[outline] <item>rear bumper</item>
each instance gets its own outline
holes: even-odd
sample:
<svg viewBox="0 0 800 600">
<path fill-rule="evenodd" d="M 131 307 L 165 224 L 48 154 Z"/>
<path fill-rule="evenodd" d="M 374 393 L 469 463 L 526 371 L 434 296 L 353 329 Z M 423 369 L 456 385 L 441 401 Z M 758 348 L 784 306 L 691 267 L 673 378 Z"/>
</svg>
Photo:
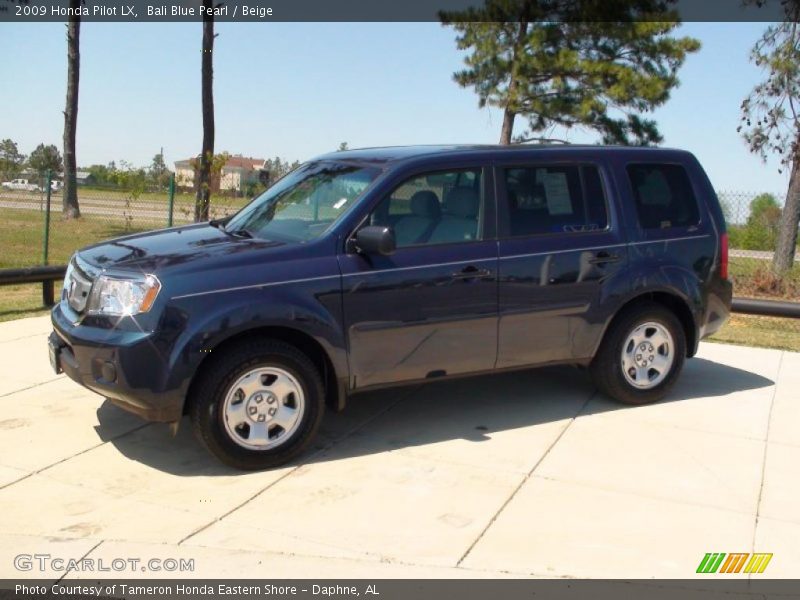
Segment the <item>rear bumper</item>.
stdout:
<svg viewBox="0 0 800 600">
<path fill-rule="evenodd" d="M 727 280 L 720 280 L 716 284 L 712 293 L 709 292 L 705 315 L 698 338 L 703 339 L 712 335 L 716 332 L 728 321 L 731 312 L 732 296 L 732 283 Z"/>
<path fill-rule="evenodd" d="M 116 405 L 149 421 L 172 422 L 181 418 L 185 394 L 182 389 L 166 389 L 162 383 L 169 380 L 168 363 L 161 358 L 158 347 L 149 333 L 125 331 L 112 331 L 72 324 L 57 305 L 53 310 L 51 317 L 54 329 L 48 340 L 48 345 L 55 350 L 59 366 L 68 377 L 87 388 L 107 398 Z"/>
</svg>

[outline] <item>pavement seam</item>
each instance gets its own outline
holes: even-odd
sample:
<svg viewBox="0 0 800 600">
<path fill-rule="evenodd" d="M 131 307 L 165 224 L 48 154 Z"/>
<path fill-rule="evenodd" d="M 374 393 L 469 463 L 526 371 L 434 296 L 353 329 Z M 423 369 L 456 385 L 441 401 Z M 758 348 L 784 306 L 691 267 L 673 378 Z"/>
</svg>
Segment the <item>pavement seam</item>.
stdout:
<svg viewBox="0 0 800 600">
<path fill-rule="evenodd" d="M 40 332 L 36 333 L 28 334 L 15 338 L 4 340 L 0 340 L 0 345 L 19 341 L 42 336 L 46 336 L 49 334 L 49 330 L 44 332 Z"/>
<path fill-rule="evenodd" d="M 81 562 L 84 560 L 95 550 L 102 544 L 104 543 L 104 540 L 100 540 L 100 541 L 87 551 L 77 562 Z M 56 585 L 66 578 L 72 571 L 72 569 L 68 569 L 55 581 Z"/>
<path fill-rule="evenodd" d="M 496 573 L 514 575 L 524 575 L 538 577 L 546 577 L 540 573 L 524 571 L 517 571 L 501 569 L 486 569 L 471 567 L 455 567 L 451 565 L 432 563 L 422 563 L 389 557 L 383 555 L 368 553 L 358 557 L 350 556 L 330 556 L 318 554 L 276 550 L 261 550 L 237 548 L 231 548 L 224 546 L 201 544 L 182 546 L 188 549 L 220 550 L 233 553 L 241 553 L 253 555 L 272 555 L 289 558 L 296 558 L 318 560 L 333 560 L 357 563 L 367 565 L 382 564 L 401 567 L 408 567 L 426 569 L 454 570 L 479 573 Z M 545 575 L 554 578 L 570 578 L 575 577 L 570 575 Z M 132 543 L 127 540 L 117 540 L 109 539 L 104 542 Z M 164 543 L 163 546 L 172 546 L 173 544 Z"/>
<path fill-rule="evenodd" d="M 769 446 L 770 442 L 769 437 L 771 426 L 772 415 L 774 407 L 775 398 L 780 384 L 780 378 L 785 352 L 781 352 L 775 380 L 775 384 L 770 404 L 767 422 L 767 427 L 764 444 L 764 450 L 762 462 L 761 478 L 754 521 L 751 551 L 755 553 L 755 548 L 759 521 L 761 516 L 761 509 L 767 464 Z M 748 577 L 753 578 L 752 574 Z"/>
<path fill-rule="evenodd" d="M 495 513 L 487 524 L 481 531 L 477 537 L 470 545 L 456 563 L 455 567 L 460 569 L 463 562 L 468 556 L 505 509 L 525 484 L 533 477 L 534 473 L 556 445 L 562 438 L 566 432 L 585 409 L 593 398 L 599 393 L 595 389 L 586 399 L 582 405 L 570 419 L 539 459 L 513 490 L 509 496 Z"/>
<path fill-rule="evenodd" d="M 333 440 L 329 443 L 313 452 L 304 458 L 303 462 L 297 465 L 233 508 L 192 532 L 178 542 L 178 546 L 234 513 L 245 506 L 270 489 L 296 472 L 302 467 L 311 465 L 311 459 L 330 450 L 338 444 L 344 441 L 366 426 L 389 412 L 396 406 L 419 390 L 423 386 L 415 386 L 402 393 L 398 394 L 398 399 L 383 410 L 377 413 L 363 422 L 355 426 L 340 437 Z"/>
<path fill-rule="evenodd" d="M 80 451 L 70 456 L 50 464 L 33 472 L 32 475 L 41 473 L 70 460 L 91 451 L 101 447 L 109 443 L 131 434 L 139 431 L 145 428 L 153 426 L 154 422 L 146 422 L 139 426 L 124 432 L 118 435 L 103 441 L 100 443 Z"/>
<path fill-rule="evenodd" d="M 402 566 L 425 569 L 432 569 L 453 570 L 480 573 L 498 573 L 512 575 L 523 575 L 535 577 L 562 578 L 574 578 L 574 575 L 555 575 L 538 573 L 534 571 L 501 569 L 489 569 L 473 567 L 460 567 L 444 564 L 410 561 L 367 552 L 360 556 L 330 556 L 319 554 L 277 550 L 273 549 L 267 550 L 262 550 L 231 548 L 224 546 L 201 544 L 193 544 L 184 547 L 212 550 L 221 550 L 229 552 L 240 552 L 250 554 L 271 554 L 284 557 L 323 560 L 336 560 L 366 564 L 383 564 L 395 566 Z"/>
<path fill-rule="evenodd" d="M 33 384 L 29 386 L 8 392 L 6 393 L 0 394 L 0 398 L 4 398 L 12 395 L 42 386 L 62 379 L 62 377 L 55 377 L 55 378 Z"/>
<path fill-rule="evenodd" d="M 35 470 L 20 478 L 9 483 L 0 486 L 0 490 L 32 477 L 79 456 L 103 446 L 108 443 L 120 439 L 125 436 L 136 432 L 153 425 L 155 423 L 147 422 L 135 428 L 124 432 L 118 435 L 103 441 L 100 443 L 82 450 L 76 453 L 40 468 Z M 86 487 L 80 485 L 77 487 Z"/>
</svg>

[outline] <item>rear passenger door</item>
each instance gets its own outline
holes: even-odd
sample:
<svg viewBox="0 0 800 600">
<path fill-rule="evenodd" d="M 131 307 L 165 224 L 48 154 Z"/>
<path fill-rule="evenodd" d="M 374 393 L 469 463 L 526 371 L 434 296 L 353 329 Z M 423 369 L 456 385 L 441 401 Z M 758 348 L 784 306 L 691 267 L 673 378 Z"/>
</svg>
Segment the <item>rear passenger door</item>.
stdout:
<svg viewBox="0 0 800 600">
<path fill-rule="evenodd" d="M 589 358 L 595 350 L 607 318 L 627 288 L 622 273 L 627 263 L 627 252 L 619 215 L 610 201 L 613 183 L 600 162 L 540 162 L 499 164 L 494 172 L 498 191 L 499 239 L 499 338 L 497 367 L 501 368 Z"/>
<path fill-rule="evenodd" d="M 392 256 L 366 256 L 350 251 L 339 256 L 343 278 L 343 305 L 350 352 L 350 368 L 356 388 L 491 369 L 495 363 L 497 348 L 497 274 L 496 215 L 489 171 L 477 166 L 414 174 L 401 182 L 370 212 L 363 225 L 389 225 L 394 229 L 398 248 Z"/>
</svg>

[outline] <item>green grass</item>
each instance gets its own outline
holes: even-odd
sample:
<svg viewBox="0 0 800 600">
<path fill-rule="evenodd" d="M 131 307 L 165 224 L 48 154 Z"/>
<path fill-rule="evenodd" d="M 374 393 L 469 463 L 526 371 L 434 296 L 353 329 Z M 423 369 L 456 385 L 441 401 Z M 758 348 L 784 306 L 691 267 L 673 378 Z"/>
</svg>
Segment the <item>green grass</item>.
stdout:
<svg viewBox="0 0 800 600">
<path fill-rule="evenodd" d="M 49 264 L 65 264 L 75 250 L 92 243 L 114 237 L 160 227 L 159 223 L 136 223 L 127 225 L 123 218 L 116 219 L 104 216 L 85 215 L 81 219 L 65 221 L 56 212 L 51 219 L 51 234 L 49 256 Z M 0 254 L 0 268 L 28 266 L 42 264 L 43 214 L 37 211 L 10 209 L 2 209 L 0 221 L 0 242 L 3 250 Z M 800 351 L 800 320 L 740 315 L 734 315 L 726 326 L 712 337 L 712 341 Z M 748 296 L 797 299 L 800 288 L 800 266 L 796 266 L 778 287 L 770 286 L 775 283 L 769 278 L 769 262 L 755 259 L 731 258 L 730 269 L 737 295 Z M 3 286 L 0 290 L 0 322 L 45 313 L 42 303 L 41 284 Z"/>
<path fill-rule="evenodd" d="M 166 225 L 167 218 L 168 196 L 166 192 L 145 192 L 135 195 L 122 190 L 91 187 L 80 187 L 78 191 L 79 201 L 89 208 L 102 208 L 119 210 L 121 219 L 123 211 L 132 210 L 163 211 L 163 216 L 147 219 L 152 222 L 152 227 L 162 227 Z M 248 203 L 251 199 L 216 195 L 212 197 L 210 213 L 212 218 L 223 216 L 239 209 Z M 175 193 L 173 213 L 176 224 L 191 221 L 194 213 L 195 201 L 195 194 Z M 44 195 L 39 193 L 10 192 L 6 190 L 0 190 L 0 200 L 9 203 L 18 203 L 23 206 L 41 206 L 44 202 Z M 54 215 L 58 214 L 62 201 L 60 193 L 53 195 L 51 199 Z M 140 218 L 135 216 L 135 220 Z"/>
<path fill-rule="evenodd" d="M 74 251 L 89 244 L 106 239 L 154 228 L 155 224 L 151 226 L 126 227 L 124 219 L 113 219 L 106 217 L 88 215 L 76 220 L 62 220 L 59 214 L 51 215 L 49 251 L 49 264 L 65 264 Z M 0 221 L 0 241 L 2 248 L 0 255 L 0 268 L 30 266 L 43 264 L 43 239 L 44 215 L 38 211 L 11 209 L 2 209 Z"/>
<path fill-rule="evenodd" d="M 800 324 L 797 320 L 745 315 L 733 315 L 730 321 L 708 341 L 741 345 L 780 349 L 800 352 Z M 47 314 L 47 310 L 42 305 L 41 283 L 28 285 L 6 286 L 0 289 L 0 322 Z M 60 285 L 56 281 L 56 295 Z"/>
<path fill-rule="evenodd" d="M 771 273 L 771 261 L 751 258 L 731 257 L 729 264 L 729 273 L 734 285 L 734 294 L 741 297 L 748 297 L 796 300 L 800 295 L 800 266 L 796 262 L 794 267 L 780 279 Z"/>
<path fill-rule="evenodd" d="M 43 214 L 36 211 L 9 209 L 2 209 L 0 221 L 0 241 L 3 250 L 0 254 L 0 268 L 31 266 L 42 264 Z M 64 221 L 56 213 L 51 219 L 51 235 L 49 251 L 49 264 L 65 264 L 74 251 L 93 242 L 143 230 L 148 228 L 126 228 L 124 220 L 89 216 L 76 220 Z M 0 287 L 0 322 L 26 317 L 47 314 L 42 302 L 42 284 L 25 284 Z M 61 284 L 55 281 L 56 295 Z"/>
<path fill-rule="evenodd" d="M 734 314 L 726 325 L 708 340 L 713 341 L 741 345 L 780 349 L 800 352 L 800 320 L 758 316 Z"/>
<path fill-rule="evenodd" d="M 0 287 L 0 322 L 8 321 L 21 318 L 45 315 L 49 311 L 42 305 L 42 284 L 25 284 Z M 56 295 L 61 285 L 56 281 Z"/>
</svg>

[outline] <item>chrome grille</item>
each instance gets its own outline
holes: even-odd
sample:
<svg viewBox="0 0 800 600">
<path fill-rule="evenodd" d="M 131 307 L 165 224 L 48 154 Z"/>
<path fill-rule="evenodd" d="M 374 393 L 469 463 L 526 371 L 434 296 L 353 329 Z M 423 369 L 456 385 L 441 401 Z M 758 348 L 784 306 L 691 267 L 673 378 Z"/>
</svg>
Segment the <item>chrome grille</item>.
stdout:
<svg viewBox="0 0 800 600">
<path fill-rule="evenodd" d="M 70 307 L 74 310 L 79 313 L 83 312 L 86 308 L 94 279 L 92 271 L 86 267 L 75 257 L 70 263 L 65 280 L 65 284 L 63 295 Z"/>
</svg>

